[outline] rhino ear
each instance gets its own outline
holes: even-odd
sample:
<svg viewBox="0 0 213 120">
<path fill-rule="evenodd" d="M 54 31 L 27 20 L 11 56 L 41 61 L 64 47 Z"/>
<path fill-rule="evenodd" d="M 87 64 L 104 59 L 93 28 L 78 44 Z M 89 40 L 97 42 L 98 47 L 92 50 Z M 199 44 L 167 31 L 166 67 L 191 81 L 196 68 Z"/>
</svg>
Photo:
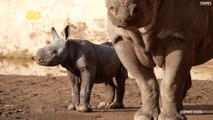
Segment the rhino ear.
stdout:
<svg viewBox="0 0 213 120">
<path fill-rule="evenodd" d="M 54 27 L 53 28 L 52 26 L 51 31 L 53 38 L 53 40 L 57 40 L 60 39 L 60 38 Z"/>
<path fill-rule="evenodd" d="M 69 25 L 68 24 L 65 28 L 64 33 L 65 31 L 65 38 L 66 40 L 71 39 L 71 35 L 70 34 L 71 30 L 69 29 L 71 29 Z"/>
</svg>

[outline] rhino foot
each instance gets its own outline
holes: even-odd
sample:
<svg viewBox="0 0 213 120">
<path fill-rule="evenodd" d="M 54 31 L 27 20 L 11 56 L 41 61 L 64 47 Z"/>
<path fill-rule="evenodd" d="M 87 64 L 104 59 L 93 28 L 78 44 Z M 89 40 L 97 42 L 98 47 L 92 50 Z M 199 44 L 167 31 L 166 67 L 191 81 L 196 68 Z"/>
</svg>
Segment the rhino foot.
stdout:
<svg viewBox="0 0 213 120">
<path fill-rule="evenodd" d="M 92 111 L 90 107 L 83 105 L 81 105 L 77 107 L 77 111 L 80 112 L 91 112 Z"/>
<path fill-rule="evenodd" d="M 158 118 L 158 120 L 186 120 L 188 119 L 184 116 L 186 115 L 183 115 L 179 113 L 173 113 L 175 114 L 167 113 L 161 113 Z"/>
<path fill-rule="evenodd" d="M 112 109 L 117 109 L 124 108 L 124 107 L 123 103 L 112 102 L 114 103 L 110 104 L 109 108 Z"/>
<path fill-rule="evenodd" d="M 157 108 L 152 111 L 148 112 L 144 112 L 142 108 L 139 110 L 138 110 L 134 116 L 134 120 L 158 120 L 159 111 L 158 108 Z"/>
</svg>

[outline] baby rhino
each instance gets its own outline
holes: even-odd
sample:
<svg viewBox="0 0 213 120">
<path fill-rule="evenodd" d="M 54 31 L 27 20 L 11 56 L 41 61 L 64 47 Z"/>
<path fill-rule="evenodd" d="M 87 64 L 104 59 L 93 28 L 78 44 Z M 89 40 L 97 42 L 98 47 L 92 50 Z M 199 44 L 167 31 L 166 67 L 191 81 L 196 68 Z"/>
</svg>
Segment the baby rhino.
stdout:
<svg viewBox="0 0 213 120">
<path fill-rule="evenodd" d="M 65 40 L 59 37 L 59 36 L 53 27 L 51 30 L 53 37 L 53 41 L 45 47 L 39 49 L 36 54 L 35 59 L 38 64 L 44 66 L 52 66 L 61 65 L 68 70 L 67 71 L 69 78 L 71 82 L 72 100 L 72 104 L 67 108 L 70 110 L 76 110 L 82 112 L 87 112 L 91 111 L 90 100 L 91 91 L 94 83 L 105 83 L 107 88 L 107 92 L 108 92 L 106 100 L 98 105 L 99 108 L 115 108 L 113 109 L 123 108 L 123 101 L 125 86 L 125 80 L 127 77 L 127 72 L 121 63 L 111 43 L 105 43 L 97 45 L 85 40 L 76 40 L 70 39 L 70 28 L 71 27 L 67 26 L 64 31 L 65 31 Z M 117 87 L 116 87 L 112 79 L 115 79 Z"/>
</svg>

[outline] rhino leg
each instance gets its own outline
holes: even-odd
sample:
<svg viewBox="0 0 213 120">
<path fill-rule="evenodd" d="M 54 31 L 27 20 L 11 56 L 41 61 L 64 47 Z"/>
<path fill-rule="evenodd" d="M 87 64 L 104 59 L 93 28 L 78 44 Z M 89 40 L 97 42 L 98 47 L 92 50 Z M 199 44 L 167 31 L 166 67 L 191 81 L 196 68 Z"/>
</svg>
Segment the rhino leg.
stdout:
<svg viewBox="0 0 213 120">
<path fill-rule="evenodd" d="M 68 70 L 67 72 L 68 74 L 69 80 L 70 78 L 71 87 L 72 99 L 72 103 L 68 106 L 68 110 L 76 110 L 80 103 L 80 87 L 79 89 L 80 85 L 80 79 L 76 76 L 73 74 Z"/>
<path fill-rule="evenodd" d="M 178 39 L 172 39 L 168 45 L 166 52 L 165 64 L 164 77 L 161 83 L 161 92 L 162 106 L 161 113 L 159 116 L 159 120 L 185 120 L 186 118 L 185 116 L 180 113 L 180 112 L 182 108 L 182 101 L 186 93 L 187 87 L 187 81 L 190 80 L 189 76 L 189 72 L 191 68 L 193 60 L 192 46 L 189 45 L 186 41 Z"/>
<path fill-rule="evenodd" d="M 143 66 L 137 57 L 134 50 L 132 42 L 128 40 L 121 40 L 113 44 L 114 45 L 115 49 L 121 61 L 125 67 L 136 80 L 137 83 L 142 94 L 142 102 L 143 104 L 141 108 L 135 115 L 134 120 L 150 120 L 152 119 L 157 120 L 157 119 L 159 112 L 159 107 L 158 96 L 159 98 L 158 84 L 156 80 L 156 78 L 154 74 L 153 69 L 149 69 Z"/>
<path fill-rule="evenodd" d="M 87 70 L 86 68 L 82 68 L 85 69 L 80 71 L 82 71 L 81 74 L 81 82 L 80 97 L 80 104 L 77 109 L 77 111 L 82 112 L 89 112 L 91 111 L 90 100 L 91 91 L 94 83 L 94 72 L 93 74 L 92 70 Z"/>
<path fill-rule="evenodd" d="M 110 108 L 116 109 L 123 108 L 124 108 L 123 101 L 123 99 L 125 91 L 125 81 L 127 78 L 127 73 L 126 69 L 122 66 L 120 70 L 115 77 L 115 78 L 117 85 L 116 93 L 116 97 L 114 101 L 111 105 Z"/>
<path fill-rule="evenodd" d="M 188 90 L 190 89 L 191 85 L 191 77 L 190 72 L 187 74 L 186 81 L 183 82 L 182 85 L 184 88 L 183 87 L 182 91 L 181 95 L 183 96 L 178 97 L 182 99 L 179 99 L 179 105 L 181 110 L 183 110 L 183 101 L 186 96 Z M 185 82 L 185 86 L 184 84 Z"/>
<path fill-rule="evenodd" d="M 110 108 L 110 106 L 114 99 L 115 95 L 115 85 L 113 81 L 114 80 L 110 80 L 106 85 L 106 89 L 108 93 L 107 92 L 107 97 L 105 101 L 104 102 L 100 102 L 98 105 L 98 108 Z"/>
<path fill-rule="evenodd" d="M 190 72 L 189 72 L 187 76 L 186 82 L 185 85 L 183 92 L 183 96 L 182 100 L 186 97 L 187 91 L 191 88 L 192 82 Z"/>
</svg>

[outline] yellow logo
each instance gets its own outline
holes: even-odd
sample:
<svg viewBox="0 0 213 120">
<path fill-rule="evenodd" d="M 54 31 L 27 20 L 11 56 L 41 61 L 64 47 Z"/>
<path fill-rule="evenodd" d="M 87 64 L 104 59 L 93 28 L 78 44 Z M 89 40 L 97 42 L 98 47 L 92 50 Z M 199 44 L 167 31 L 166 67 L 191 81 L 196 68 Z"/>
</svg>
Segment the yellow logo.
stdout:
<svg viewBox="0 0 213 120">
<path fill-rule="evenodd" d="M 26 19 L 29 20 L 37 20 L 41 18 L 41 12 L 38 12 L 33 10 L 29 10 L 26 15 Z"/>
</svg>

